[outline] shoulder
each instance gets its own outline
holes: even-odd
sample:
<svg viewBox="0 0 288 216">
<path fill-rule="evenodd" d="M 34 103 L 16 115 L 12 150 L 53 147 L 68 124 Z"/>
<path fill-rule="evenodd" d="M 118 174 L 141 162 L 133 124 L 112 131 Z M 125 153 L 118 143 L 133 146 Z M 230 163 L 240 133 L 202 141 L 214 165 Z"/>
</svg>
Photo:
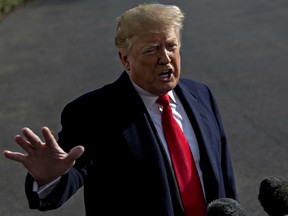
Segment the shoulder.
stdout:
<svg viewBox="0 0 288 216">
<path fill-rule="evenodd" d="M 181 78 L 178 84 L 176 89 L 175 89 L 177 93 L 181 94 L 185 97 L 183 98 L 190 98 L 191 100 L 191 96 L 199 102 L 199 103 L 214 107 L 216 107 L 216 101 L 212 92 L 208 86 L 204 83 L 197 81 L 185 78 Z"/>
<path fill-rule="evenodd" d="M 100 113 L 102 112 L 106 113 L 115 107 L 115 104 L 130 105 L 133 101 L 133 103 L 137 100 L 137 96 L 139 97 L 132 84 L 127 74 L 124 71 L 116 80 L 101 87 L 83 94 L 78 97 L 70 102 L 65 106 L 64 110 L 73 110 L 78 112 L 83 112 L 87 113 L 92 112 L 96 112 Z"/>
<path fill-rule="evenodd" d="M 211 93 L 209 88 L 206 84 L 199 81 L 193 80 L 186 78 L 182 78 L 179 80 L 179 84 L 180 88 L 184 88 L 191 92 L 192 93 L 198 93 L 196 94 L 202 93 L 209 94 Z"/>
<path fill-rule="evenodd" d="M 119 92 L 121 92 L 120 89 L 123 89 L 123 86 L 127 86 L 128 79 L 126 78 L 124 73 L 122 73 L 120 77 L 114 81 L 110 83 L 104 85 L 100 87 L 82 94 L 71 101 L 65 106 L 70 106 L 77 107 L 77 106 L 81 107 L 92 106 L 103 103 L 102 105 L 109 103 L 109 101 L 113 96 Z"/>
<path fill-rule="evenodd" d="M 199 81 L 186 78 L 180 78 L 179 83 L 181 83 L 187 86 L 196 87 L 206 87 L 208 86 L 204 83 Z"/>
<path fill-rule="evenodd" d="M 109 84 L 98 89 L 93 90 L 85 93 L 75 98 L 66 105 L 65 107 L 71 107 L 75 108 L 80 107 L 86 108 L 87 107 L 92 107 L 94 106 L 105 99 L 106 98 L 107 100 L 107 94 L 108 96 L 111 88 Z"/>
</svg>

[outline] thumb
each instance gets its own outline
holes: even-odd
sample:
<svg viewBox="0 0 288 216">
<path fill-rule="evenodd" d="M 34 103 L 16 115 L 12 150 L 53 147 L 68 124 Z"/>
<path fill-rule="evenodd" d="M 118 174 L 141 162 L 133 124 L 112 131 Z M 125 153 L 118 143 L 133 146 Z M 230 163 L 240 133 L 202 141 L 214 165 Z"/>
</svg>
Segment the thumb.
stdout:
<svg viewBox="0 0 288 216">
<path fill-rule="evenodd" d="M 74 147 L 70 150 L 68 155 L 69 159 L 73 160 L 73 161 L 78 159 L 83 153 L 85 151 L 84 147 L 79 145 L 80 146 L 76 146 Z"/>
</svg>

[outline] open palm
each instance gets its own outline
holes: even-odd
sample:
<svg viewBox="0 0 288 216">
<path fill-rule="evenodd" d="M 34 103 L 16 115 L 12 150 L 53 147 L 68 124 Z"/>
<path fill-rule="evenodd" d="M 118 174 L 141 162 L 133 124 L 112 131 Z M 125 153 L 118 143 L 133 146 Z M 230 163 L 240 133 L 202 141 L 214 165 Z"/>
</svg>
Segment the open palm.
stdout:
<svg viewBox="0 0 288 216">
<path fill-rule="evenodd" d="M 40 185 L 46 184 L 63 175 L 74 165 L 76 159 L 80 157 L 84 151 L 84 146 L 77 146 L 71 149 L 69 153 L 66 153 L 58 144 L 56 140 L 48 127 L 42 127 L 42 132 L 45 142 L 42 141 L 33 131 L 26 127 L 22 129 L 23 136 L 17 134 L 15 138 L 16 143 L 22 147 L 26 153 L 14 152 L 6 150 L 3 152 L 5 157 L 12 160 L 22 163 L 24 166 L 37 182 Z"/>
</svg>

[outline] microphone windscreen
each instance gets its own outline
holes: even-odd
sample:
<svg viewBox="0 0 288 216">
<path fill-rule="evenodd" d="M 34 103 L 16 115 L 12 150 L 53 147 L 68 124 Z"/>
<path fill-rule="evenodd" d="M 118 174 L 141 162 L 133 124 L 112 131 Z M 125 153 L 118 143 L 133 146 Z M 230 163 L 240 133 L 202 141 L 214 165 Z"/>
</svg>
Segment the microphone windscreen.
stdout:
<svg viewBox="0 0 288 216">
<path fill-rule="evenodd" d="M 277 178 L 275 177 L 269 176 L 264 179 L 261 183 L 259 188 L 259 192 L 258 199 L 264 210 L 271 216 L 283 216 L 287 214 L 288 214 L 288 182 L 282 179 Z"/>
<path fill-rule="evenodd" d="M 240 204 L 240 203 L 233 199 L 229 198 L 219 198 L 209 203 L 207 207 L 206 216 L 246 216 L 245 212 L 243 208 Z"/>
</svg>

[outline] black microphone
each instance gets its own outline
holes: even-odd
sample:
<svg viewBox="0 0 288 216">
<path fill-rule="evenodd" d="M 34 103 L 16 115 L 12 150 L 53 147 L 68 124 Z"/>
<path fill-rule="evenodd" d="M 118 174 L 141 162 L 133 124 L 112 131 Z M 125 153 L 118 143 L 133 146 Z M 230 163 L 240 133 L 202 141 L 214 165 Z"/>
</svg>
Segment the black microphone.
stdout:
<svg viewBox="0 0 288 216">
<path fill-rule="evenodd" d="M 283 216 L 287 214 L 288 214 L 288 182 L 282 179 L 281 179 L 274 177 L 271 176 L 267 177 L 262 181 L 260 185 L 258 199 L 264 210 L 271 216 Z"/>
<path fill-rule="evenodd" d="M 214 200 L 208 204 L 206 214 L 206 216 L 246 216 L 245 212 L 243 208 L 240 204 L 240 203 L 233 199 L 229 198 L 221 198 Z"/>
</svg>

